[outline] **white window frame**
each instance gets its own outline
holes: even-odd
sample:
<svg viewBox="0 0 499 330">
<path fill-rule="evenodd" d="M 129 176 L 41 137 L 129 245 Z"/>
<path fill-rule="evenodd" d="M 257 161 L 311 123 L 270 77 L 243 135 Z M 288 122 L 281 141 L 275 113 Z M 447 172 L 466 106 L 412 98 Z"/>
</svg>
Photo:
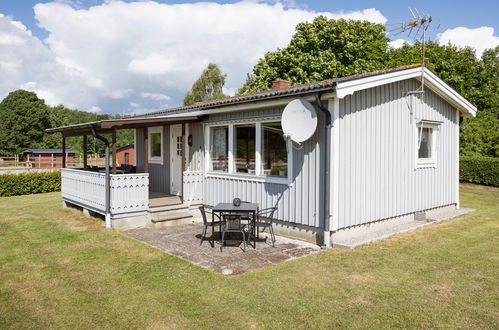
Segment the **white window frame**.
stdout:
<svg viewBox="0 0 499 330">
<path fill-rule="evenodd" d="M 421 120 L 415 126 L 415 169 L 424 168 L 437 168 L 438 150 L 439 129 L 441 122 Z M 427 128 L 431 129 L 431 158 L 419 158 L 419 150 L 420 144 L 419 137 L 419 133 L 422 128 Z"/>
<path fill-rule="evenodd" d="M 233 122 L 228 122 L 209 124 L 205 124 L 205 177 L 228 178 L 233 178 L 243 180 L 292 185 L 293 171 L 292 162 L 293 164 L 293 146 L 291 141 L 286 141 L 287 147 L 288 173 L 287 177 L 283 177 L 261 174 L 261 165 L 262 157 L 261 153 L 262 131 L 261 133 L 262 123 L 278 122 L 282 119 L 278 118 L 268 118 L 270 119 L 252 120 L 248 120 Z M 255 124 L 256 133 L 255 138 L 256 148 L 255 161 L 255 174 L 236 173 L 234 167 L 234 142 L 234 126 L 241 124 Z M 210 149 L 211 145 L 210 136 L 210 131 L 212 127 L 216 127 L 218 126 L 228 126 L 229 137 L 228 138 L 229 144 L 228 157 L 229 165 L 228 172 L 211 171 L 211 160 Z"/>
<path fill-rule="evenodd" d="M 154 127 L 149 127 L 148 130 L 148 163 L 154 164 L 158 164 L 163 165 L 164 163 L 164 141 L 163 130 L 164 132 L 163 126 L 158 126 Z M 160 143 L 161 145 L 160 150 L 161 156 L 159 157 L 153 157 L 152 154 L 152 143 L 151 134 L 155 134 L 153 133 L 160 133 Z"/>
</svg>

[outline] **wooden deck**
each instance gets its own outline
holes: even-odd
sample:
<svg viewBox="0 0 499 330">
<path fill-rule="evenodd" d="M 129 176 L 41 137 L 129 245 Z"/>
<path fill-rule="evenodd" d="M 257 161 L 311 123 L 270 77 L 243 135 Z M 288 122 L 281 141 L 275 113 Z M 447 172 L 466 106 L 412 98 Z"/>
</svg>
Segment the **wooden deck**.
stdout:
<svg viewBox="0 0 499 330">
<path fill-rule="evenodd" d="M 149 207 L 171 206 L 176 205 L 181 205 L 182 203 L 181 199 L 179 196 L 162 193 L 154 192 L 149 192 Z"/>
</svg>

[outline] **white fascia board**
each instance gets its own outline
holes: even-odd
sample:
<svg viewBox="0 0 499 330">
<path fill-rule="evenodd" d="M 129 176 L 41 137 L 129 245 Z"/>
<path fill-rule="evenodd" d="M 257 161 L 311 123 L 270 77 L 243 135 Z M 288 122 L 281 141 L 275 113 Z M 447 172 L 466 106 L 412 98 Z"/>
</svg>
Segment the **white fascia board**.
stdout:
<svg viewBox="0 0 499 330">
<path fill-rule="evenodd" d="M 425 77 L 425 81 L 429 86 L 434 91 L 450 103 L 454 105 L 458 110 L 466 115 L 472 116 L 476 116 L 477 108 L 474 106 L 467 100 L 441 79 L 426 68 L 424 68 Z"/>
<path fill-rule="evenodd" d="M 414 68 L 363 78 L 337 83 L 336 92 L 337 97 L 341 99 L 348 95 L 352 95 L 354 92 L 404 80 L 415 78 L 421 78 L 421 67 L 416 67 Z M 468 101 L 448 85 L 429 70 L 424 68 L 425 85 L 430 88 L 440 96 L 457 108 L 462 113 L 465 115 L 475 116 L 477 109 Z"/>
</svg>

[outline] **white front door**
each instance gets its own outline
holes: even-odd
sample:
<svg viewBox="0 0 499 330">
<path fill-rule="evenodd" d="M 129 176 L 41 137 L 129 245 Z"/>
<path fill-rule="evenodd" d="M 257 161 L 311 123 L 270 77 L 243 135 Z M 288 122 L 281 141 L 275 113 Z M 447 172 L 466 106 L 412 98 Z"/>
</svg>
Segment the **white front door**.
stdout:
<svg viewBox="0 0 499 330">
<path fill-rule="evenodd" d="M 171 181 L 170 193 L 174 195 L 181 195 L 182 193 L 181 183 L 182 177 L 182 127 L 179 123 L 179 125 L 171 125 L 170 128 L 170 183 Z"/>
</svg>

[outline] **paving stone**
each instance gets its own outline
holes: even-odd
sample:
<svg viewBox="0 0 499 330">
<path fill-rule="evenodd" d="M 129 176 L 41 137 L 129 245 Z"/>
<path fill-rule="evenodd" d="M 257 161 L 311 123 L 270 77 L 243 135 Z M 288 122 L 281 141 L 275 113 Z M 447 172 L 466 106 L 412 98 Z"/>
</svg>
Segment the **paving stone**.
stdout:
<svg viewBox="0 0 499 330">
<path fill-rule="evenodd" d="M 218 273 L 228 276 L 240 274 L 260 268 L 316 253 L 320 251 L 319 247 L 313 244 L 287 238 L 276 236 L 275 247 L 272 247 L 269 235 L 265 233 L 260 234 L 260 238 L 257 242 L 256 249 L 247 245 L 246 252 L 242 250 L 243 245 L 240 239 L 236 241 L 237 235 L 233 236 L 234 240 L 225 245 L 222 252 L 220 251 L 219 232 L 215 236 L 216 240 L 214 248 L 210 246 L 211 231 L 208 232 L 208 236 L 201 246 L 199 244 L 203 227 L 199 224 L 191 224 L 189 225 L 157 229 L 145 228 L 125 231 L 124 234 L 169 253 L 180 257 L 195 264 Z"/>
</svg>

